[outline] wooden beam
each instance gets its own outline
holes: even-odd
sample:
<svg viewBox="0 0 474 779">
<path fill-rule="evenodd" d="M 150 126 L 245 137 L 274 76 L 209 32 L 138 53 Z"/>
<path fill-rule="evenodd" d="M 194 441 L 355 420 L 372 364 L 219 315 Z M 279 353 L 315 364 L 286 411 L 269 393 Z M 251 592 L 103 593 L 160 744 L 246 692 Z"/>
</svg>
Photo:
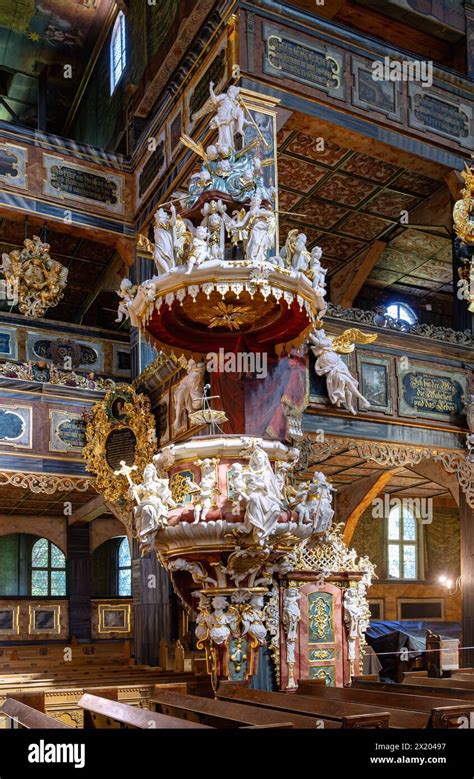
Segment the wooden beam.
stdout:
<svg viewBox="0 0 474 779">
<path fill-rule="evenodd" d="M 451 170 L 445 175 L 444 180 L 449 189 L 449 190 L 454 201 L 460 199 L 461 195 L 461 190 L 463 187 L 463 180 L 459 171 L 455 170 Z"/>
<path fill-rule="evenodd" d="M 83 524 L 89 522 L 105 513 L 109 511 L 110 509 L 102 495 L 98 495 L 78 508 L 73 513 L 68 519 L 68 525 Z"/>
<path fill-rule="evenodd" d="M 358 293 L 369 276 L 386 246 L 386 242 L 382 241 L 375 241 L 368 249 L 363 257 L 357 257 L 334 274 L 331 279 L 330 295 L 332 304 L 350 308 L 353 304 L 354 300 Z"/>
<path fill-rule="evenodd" d="M 345 521 L 345 525 L 343 537 L 346 544 L 350 544 L 359 519 L 370 504 L 384 488 L 388 484 L 391 479 L 401 468 L 395 468 L 381 471 L 375 471 L 375 473 L 365 478 L 359 480 L 338 492 L 336 505 L 338 522 Z"/>
<path fill-rule="evenodd" d="M 421 463 L 414 465 L 408 465 L 407 469 L 445 488 L 449 491 L 457 506 L 460 504 L 460 489 L 458 480 L 455 474 L 448 474 L 441 462 L 431 459 L 420 462 Z"/>
</svg>

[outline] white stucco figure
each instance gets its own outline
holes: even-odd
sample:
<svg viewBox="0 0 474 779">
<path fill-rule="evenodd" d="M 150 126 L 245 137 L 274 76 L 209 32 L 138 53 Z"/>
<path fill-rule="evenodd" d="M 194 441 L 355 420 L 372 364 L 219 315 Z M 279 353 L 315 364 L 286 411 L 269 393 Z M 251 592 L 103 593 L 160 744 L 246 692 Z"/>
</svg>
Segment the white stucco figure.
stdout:
<svg viewBox="0 0 474 779">
<path fill-rule="evenodd" d="M 194 505 L 194 523 L 198 523 L 200 519 L 203 521 L 206 519 L 208 512 L 212 506 L 217 489 L 216 459 L 206 458 L 202 460 L 197 460 L 195 464 L 199 466 L 201 471 L 201 479 L 199 485 L 199 491 L 197 499 Z"/>
<path fill-rule="evenodd" d="M 159 208 L 155 215 L 154 230 L 154 238 L 155 242 L 154 253 L 155 264 L 158 271 L 162 273 L 168 273 L 175 265 L 175 238 L 174 229 L 176 222 L 176 211 L 174 205 L 170 205 L 171 215 L 168 214 L 163 208 Z"/>
<path fill-rule="evenodd" d="M 201 225 L 196 228 L 189 251 L 186 274 L 190 274 L 195 266 L 200 266 L 202 263 L 211 258 L 209 243 L 209 235 L 207 227 Z"/>
<path fill-rule="evenodd" d="M 212 259 L 218 259 L 222 260 L 224 257 L 225 235 L 225 228 L 223 214 L 225 213 L 226 207 L 221 200 L 217 201 L 213 200 L 205 204 L 201 212 L 203 216 L 202 226 L 207 228 L 208 232 L 208 236 L 209 254 Z"/>
<path fill-rule="evenodd" d="M 351 587 L 346 590 L 344 594 L 343 606 L 344 610 L 344 620 L 347 632 L 348 646 L 348 656 L 351 676 L 354 674 L 357 642 L 361 635 L 361 621 L 365 608 L 365 603 L 363 603 L 357 589 Z"/>
<path fill-rule="evenodd" d="M 227 218 L 226 222 L 228 230 L 233 234 L 247 234 L 244 250 L 246 259 L 253 264 L 261 264 L 266 260 L 269 252 L 274 243 L 276 226 L 275 214 L 273 210 L 263 203 L 259 195 L 255 195 L 251 200 L 249 211 L 240 220 Z"/>
<path fill-rule="evenodd" d="M 257 446 L 251 456 L 248 467 L 242 474 L 248 499 L 244 522 L 247 532 L 254 531 L 258 539 L 260 545 L 264 545 L 266 539 L 273 531 L 277 523 L 280 514 L 284 509 L 280 486 L 271 466 L 268 456 L 264 450 Z"/>
<path fill-rule="evenodd" d="M 120 287 L 117 293 L 121 300 L 118 306 L 118 310 L 117 311 L 118 315 L 114 322 L 121 323 L 123 318 L 128 319 L 130 316 L 128 305 L 133 299 L 133 290 L 134 286 L 130 280 L 124 277 L 121 282 Z"/>
<path fill-rule="evenodd" d="M 297 588 L 291 587 L 284 590 L 282 613 L 282 622 L 285 633 L 286 643 L 286 658 L 288 666 L 288 688 L 295 688 L 296 684 L 294 676 L 295 658 L 295 647 L 298 635 L 298 625 L 301 616 L 299 602 L 300 598 L 300 594 Z"/>
<path fill-rule="evenodd" d="M 307 271 L 309 267 L 311 256 L 307 248 L 307 237 L 304 233 L 300 233 L 297 228 L 289 231 L 285 244 L 281 251 L 280 255 L 282 262 L 282 266 L 296 271 Z"/>
<path fill-rule="evenodd" d="M 314 290 L 324 298 L 326 294 L 326 279 L 327 269 L 323 268 L 320 261 L 322 255 L 322 251 L 320 247 L 316 246 L 311 250 L 311 255 L 309 268 L 312 274 L 312 285 Z"/>
<path fill-rule="evenodd" d="M 263 595 L 256 594 L 251 596 L 250 603 L 244 606 L 242 610 L 242 628 L 241 632 L 242 636 L 248 636 L 256 641 L 258 644 L 262 645 L 266 644 L 267 630 L 263 622 L 264 616 L 264 599 Z"/>
<path fill-rule="evenodd" d="M 187 421 L 187 414 L 191 413 L 200 409 L 202 404 L 203 387 L 205 370 L 205 365 L 204 361 L 196 362 L 193 358 L 189 358 L 186 369 L 187 374 L 179 383 L 174 391 L 174 416 L 173 431 L 178 430 L 185 426 Z"/>
<path fill-rule="evenodd" d="M 145 468 L 143 474 L 143 480 L 141 484 L 130 487 L 130 495 L 138 501 L 138 505 L 134 508 L 134 516 L 139 537 L 141 544 L 147 544 L 151 542 L 155 533 L 168 525 L 169 508 L 176 508 L 176 504 L 172 497 L 168 479 L 158 477 L 154 464 L 148 464 Z"/>
<path fill-rule="evenodd" d="M 358 391 L 358 382 L 352 375 L 347 365 L 334 350 L 332 340 L 326 334 L 324 330 L 320 329 L 315 331 L 308 336 L 311 343 L 311 349 L 316 357 L 315 371 L 318 376 L 326 376 L 326 381 L 329 398 L 332 404 L 338 407 L 345 406 L 353 415 L 358 414 L 354 403 L 358 399 L 362 408 L 368 409 L 371 403 Z"/>
<path fill-rule="evenodd" d="M 244 126 L 249 122 L 245 119 L 244 110 L 239 100 L 240 89 L 235 86 L 230 86 L 226 92 L 216 95 L 214 91 L 214 82 L 210 82 L 209 87 L 210 97 L 213 105 L 216 110 L 216 114 L 211 121 L 210 127 L 218 130 L 218 148 L 227 148 L 234 151 L 236 148 L 235 141 L 237 135 L 243 137 Z"/>
<path fill-rule="evenodd" d="M 248 502 L 248 496 L 246 492 L 246 485 L 243 476 L 243 463 L 236 462 L 231 464 L 231 474 L 229 478 L 229 484 L 232 490 L 232 514 L 239 515 L 241 511 L 241 502 Z"/>
</svg>

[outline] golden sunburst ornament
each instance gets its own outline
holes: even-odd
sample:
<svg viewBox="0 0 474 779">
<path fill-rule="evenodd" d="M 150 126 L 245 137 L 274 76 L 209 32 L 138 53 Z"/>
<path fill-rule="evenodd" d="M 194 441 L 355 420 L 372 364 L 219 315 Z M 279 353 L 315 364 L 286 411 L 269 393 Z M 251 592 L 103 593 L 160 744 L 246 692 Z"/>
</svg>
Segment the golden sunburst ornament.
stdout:
<svg viewBox="0 0 474 779">
<path fill-rule="evenodd" d="M 209 328 L 222 327 L 227 327 L 231 330 L 238 330 L 245 324 L 251 320 L 250 312 L 253 310 L 250 306 L 245 306 L 227 305 L 220 301 L 216 306 L 212 307 L 212 311 L 216 311 L 216 315 L 209 321 Z"/>
</svg>

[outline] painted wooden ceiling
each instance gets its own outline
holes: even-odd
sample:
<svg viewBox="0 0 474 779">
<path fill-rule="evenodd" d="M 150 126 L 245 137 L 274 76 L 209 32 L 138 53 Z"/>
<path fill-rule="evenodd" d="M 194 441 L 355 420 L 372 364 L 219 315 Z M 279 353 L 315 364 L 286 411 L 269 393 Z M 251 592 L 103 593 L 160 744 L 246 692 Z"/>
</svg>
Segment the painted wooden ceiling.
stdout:
<svg viewBox="0 0 474 779">
<path fill-rule="evenodd" d="M 388 244 L 366 282 L 375 287 L 391 286 L 397 291 L 428 298 L 431 294 L 452 292 L 451 240 L 446 234 L 437 235 L 428 230 L 410 228 L 410 213 L 422 206 L 444 183 L 395 164 L 325 140 L 323 150 L 315 137 L 283 127 L 278 134 L 279 154 L 279 209 L 288 213 L 280 218 L 280 244 L 284 241 L 289 230 L 298 227 L 307 234 L 309 246 L 318 245 L 323 249 L 323 263 L 331 275 L 346 264 L 362 256 L 374 241 L 381 240 Z M 406 227 L 399 225 L 402 212 L 407 214 L 408 223 Z"/>
</svg>

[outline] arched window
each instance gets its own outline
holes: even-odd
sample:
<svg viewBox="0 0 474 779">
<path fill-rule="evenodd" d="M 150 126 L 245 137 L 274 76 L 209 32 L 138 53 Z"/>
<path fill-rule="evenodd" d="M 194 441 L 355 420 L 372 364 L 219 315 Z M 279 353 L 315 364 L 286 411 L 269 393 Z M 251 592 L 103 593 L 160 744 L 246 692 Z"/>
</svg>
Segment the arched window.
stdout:
<svg viewBox="0 0 474 779">
<path fill-rule="evenodd" d="M 40 538 L 33 545 L 31 549 L 31 595 L 36 597 L 45 596 L 57 597 L 66 595 L 66 563 L 65 556 L 61 550 L 51 542 L 44 538 Z"/>
<path fill-rule="evenodd" d="M 131 559 L 129 543 L 127 537 L 124 537 L 118 546 L 117 555 L 117 588 L 118 596 L 131 596 Z"/>
<path fill-rule="evenodd" d="M 113 93 L 123 74 L 127 63 L 126 40 L 125 15 L 120 11 L 115 22 L 110 43 L 110 94 Z"/>
<path fill-rule="evenodd" d="M 411 324 L 416 323 L 417 317 L 413 311 L 410 307 L 403 303 L 396 302 L 392 304 L 387 307 L 387 314 L 394 319 Z"/>
<path fill-rule="evenodd" d="M 394 507 L 389 511 L 387 540 L 388 546 L 388 579 L 409 579 L 414 580 L 419 578 L 418 549 L 419 537 L 417 520 L 413 512 L 405 505 L 404 501 L 400 501 L 400 505 Z"/>
</svg>

